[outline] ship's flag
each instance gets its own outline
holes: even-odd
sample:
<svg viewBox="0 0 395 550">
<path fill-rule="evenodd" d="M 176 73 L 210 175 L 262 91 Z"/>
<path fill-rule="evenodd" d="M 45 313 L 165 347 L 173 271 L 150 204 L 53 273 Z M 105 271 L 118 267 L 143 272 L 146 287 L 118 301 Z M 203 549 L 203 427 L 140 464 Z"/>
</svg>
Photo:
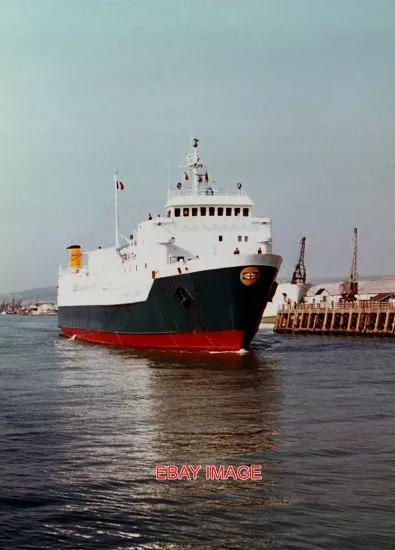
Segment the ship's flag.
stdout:
<svg viewBox="0 0 395 550">
<path fill-rule="evenodd" d="M 209 182 L 209 178 L 207 170 L 205 173 L 204 179 L 206 184 Z"/>
<path fill-rule="evenodd" d="M 200 140 L 196 138 L 194 138 L 194 140 L 193 147 L 196 148 L 198 147 L 199 143 Z"/>
<path fill-rule="evenodd" d="M 116 183 L 116 187 L 117 189 L 123 191 L 125 187 L 122 181 L 117 180 Z"/>
<path fill-rule="evenodd" d="M 185 171 L 184 174 L 184 180 L 187 181 L 189 180 L 189 177 L 187 173 Z"/>
</svg>

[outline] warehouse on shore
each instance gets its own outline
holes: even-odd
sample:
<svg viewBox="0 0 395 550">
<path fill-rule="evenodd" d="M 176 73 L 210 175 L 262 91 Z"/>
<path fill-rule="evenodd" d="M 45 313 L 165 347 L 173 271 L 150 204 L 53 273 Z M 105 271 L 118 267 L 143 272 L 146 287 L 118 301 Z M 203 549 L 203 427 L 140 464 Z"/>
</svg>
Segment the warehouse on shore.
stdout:
<svg viewBox="0 0 395 550">
<path fill-rule="evenodd" d="M 373 280 L 365 280 L 359 281 L 357 299 L 360 300 L 366 300 L 378 302 L 395 302 L 395 276 L 386 276 Z M 341 300 L 341 282 L 336 283 L 322 283 L 311 287 L 308 291 L 304 299 L 305 304 L 318 305 L 323 303 L 336 304 Z"/>
</svg>

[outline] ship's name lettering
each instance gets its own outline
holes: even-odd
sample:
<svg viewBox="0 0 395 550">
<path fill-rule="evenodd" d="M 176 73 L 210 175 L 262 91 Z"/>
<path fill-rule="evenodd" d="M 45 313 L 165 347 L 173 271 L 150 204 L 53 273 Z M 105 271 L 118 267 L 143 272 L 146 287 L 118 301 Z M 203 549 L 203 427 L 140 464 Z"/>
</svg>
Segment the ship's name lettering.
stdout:
<svg viewBox="0 0 395 550">
<path fill-rule="evenodd" d="M 73 288 L 72 286 L 73 291 L 84 291 L 89 290 L 95 288 L 95 285 L 93 284 L 84 286 L 82 285 L 77 284 L 73 284 Z"/>
</svg>

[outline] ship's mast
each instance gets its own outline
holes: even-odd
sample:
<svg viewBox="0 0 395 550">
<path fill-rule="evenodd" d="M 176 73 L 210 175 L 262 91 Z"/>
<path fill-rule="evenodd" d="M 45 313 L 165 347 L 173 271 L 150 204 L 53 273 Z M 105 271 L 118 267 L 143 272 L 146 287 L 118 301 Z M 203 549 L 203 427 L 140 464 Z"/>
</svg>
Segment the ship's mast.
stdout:
<svg viewBox="0 0 395 550">
<path fill-rule="evenodd" d="M 305 247 L 306 237 L 302 237 L 300 244 L 300 251 L 299 258 L 294 270 L 292 277 L 291 283 L 294 284 L 299 283 L 306 284 L 306 270 L 304 261 Z"/>
<path fill-rule="evenodd" d="M 205 175 L 202 174 L 203 164 L 201 161 L 199 154 L 199 138 L 192 138 L 190 135 L 190 142 L 192 151 L 186 155 L 185 162 L 181 166 L 182 169 L 187 170 L 192 174 L 192 180 L 191 189 L 194 196 L 198 195 L 199 185 L 205 180 L 207 184 L 207 170 Z M 185 176 L 185 181 L 189 179 L 187 172 L 184 172 Z"/>
<path fill-rule="evenodd" d="M 114 181 L 115 203 L 115 244 L 116 250 L 119 250 L 119 218 L 118 197 L 118 175 L 117 171 L 115 171 L 114 177 Z"/>
<path fill-rule="evenodd" d="M 198 194 L 199 183 L 198 178 L 198 155 L 199 139 L 195 138 L 193 139 L 192 150 L 192 155 L 193 163 L 192 167 L 193 179 L 193 194 L 196 195 Z"/>
</svg>

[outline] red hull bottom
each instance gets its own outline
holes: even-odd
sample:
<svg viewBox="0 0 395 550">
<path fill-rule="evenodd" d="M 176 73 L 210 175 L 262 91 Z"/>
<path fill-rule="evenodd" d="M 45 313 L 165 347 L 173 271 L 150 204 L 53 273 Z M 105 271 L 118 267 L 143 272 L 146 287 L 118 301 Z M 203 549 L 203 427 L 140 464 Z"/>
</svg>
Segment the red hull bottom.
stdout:
<svg viewBox="0 0 395 550">
<path fill-rule="evenodd" d="M 244 331 L 231 330 L 227 331 L 188 333 L 164 334 L 149 335 L 145 334 L 125 334 L 84 330 L 61 326 L 60 328 L 65 335 L 77 339 L 94 343 L 127 348 L 142 349 L 185 350 L 230 351 L 237 351 L 243 348 L 245 335 Z"/>
</svg>

